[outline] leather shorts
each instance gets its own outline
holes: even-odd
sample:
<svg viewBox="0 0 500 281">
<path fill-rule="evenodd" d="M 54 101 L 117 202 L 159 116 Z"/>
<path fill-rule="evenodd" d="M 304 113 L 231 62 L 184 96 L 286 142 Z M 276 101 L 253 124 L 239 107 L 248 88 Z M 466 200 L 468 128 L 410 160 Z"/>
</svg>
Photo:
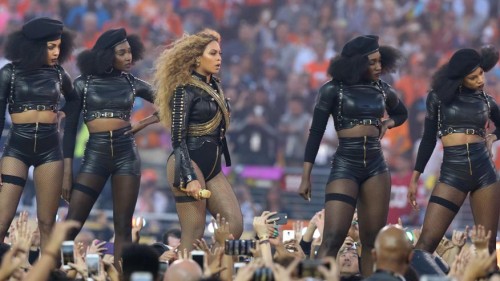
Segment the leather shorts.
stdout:
<svg viewBox="0 0 500 281">
<path fill-rule="evenodd" d="M 117 130 L 94 133 L 90 134 L 85 150 L 80 169 L 80 173 L 86 173 L 99 175 L 106 178 L 112 175 L 130 175 L 141 176 L 140 165 L 140 157 L 132 134 L 126 135 L 124 133 L 132 128 L 128 126 Z"/>
<path fill-rule="evenodd" d="M 45 163 L 62 160 L 63 159 L 62 152 L 57 124 L 49 123 L 28 123 L 24 124 L 13 124 L 10 130 L 8 138 L 4 150 L 3 157 L 12 157 L 20 160 L 25 163 L 28 167 L 32 165 L 36 167 Z"/>
<path fill-rule="evenodd" d="M 485 142 L 480 142 L 478 143 L 472 143 L 461 145 L 444 147 L 443 161 L 441 167 L 441 172 L 439 182 L 452 186 L 465 193 L 474 191 L 480 188 L 485 187 L 497 182 L 496 169 L 489 155 Z"/>
<path fill-rule="evenodd" d="M 328 182 L 339 179 L 351 179 L 360 185 L 368 179 L 374 176 L 389 171 L 383 155 L 379 139 L 376 137 L 355 137 L 353 138 L 339 138 L 339 145 L 335 154 L 333 157 L 331 170 Z"/>
</svg>

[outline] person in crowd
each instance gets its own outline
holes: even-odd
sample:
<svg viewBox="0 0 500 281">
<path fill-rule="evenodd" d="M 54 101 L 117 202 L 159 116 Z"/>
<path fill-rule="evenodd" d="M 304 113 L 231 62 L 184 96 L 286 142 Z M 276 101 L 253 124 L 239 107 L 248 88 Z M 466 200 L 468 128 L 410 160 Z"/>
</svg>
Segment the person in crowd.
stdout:
<svg viewBox="0 0 500 281">
<path fill-rule="evenodd" d="M 133 76 L 130 72 L 133 63 L 142 59 L 144 48 L 138 36 L 127 34 L 124 28 L 108 30 L 101 35 L 91 50 L 85 50 L 77 56 L 77 64 L 82 74 L 74 82 L 74 92 L 79 98 L 70 105 L 72 110 L 66 118 L 65 131 L 63 142 L 65 167 L 63 188 L 64 198 L 69 201 L 67 219 L 79 221 L 83 225 L 107 180 L 111 175 L 112 185 L 115 240 L 114 261 L 119 262 L 124 243 L 131 242 L 132 218 L 140 187 L 140 159 L 132 133 L 158 120 L 154 114 L 132 128 L 130 122 L 131 111 L 136 97 L 140 97 L 149 102 L 153 102 L 153 91 L 150 84 Z M 82 113 L 84 121 L 90 133 L 79 173 L 73 182 L 72 163 L 76 135 L 80 113 Z M 74 240 L 80 229 L 71 232 L 68 239 Z"/>
<path fill-rule="evenodd" d="M 16 212 L 28 175 L 28 169 L 33 165 L 37 208 L 37 215 L 42 249 L 46 246 L 46 242 L 54 224 L 61 194 L 63 175 L 63 157 L 59 140 L 58 124 L 60 115 L 59 108 L 61 94 L 68 104 L 77 99 L 73 93 L 71 78 L 61 66 L 70 56 L 73 45 L 73 36 L 69 31 L 64 29 L 63 23 L 54 19 L 44 17 L 33 19 L 25 23 L 22 28 L 9 34 L 5 47 L 5 57 L 11 61 L 0 70 L 0 133 L 4 129 L 7 104 L 12 124 L 1 161 L 0 202 L 0 241 L 3 241 Z M 62 109 L 68 115 L 69 106 Z"/>
<path fill-rule="evenodd" d="M 500 193 L 495 166 L 491 159 L 491 144 L 500 137 L 500 111 L 494 99 L 485 92 L 485 73 L 495 66 L 499 57 L 498 51 L 489 45 L 479 51 L 468 48 L 458 50 L 452 56 L 433 76 L 431 84 L 432 89 L 427 96 L 425 126 L 414 169 L 409 186 L 408 200 L 413 207 L 417 209 L 416 195 L 419 177 L 423 173 L 436 144 L 437 136 L 441 139 L 444 151 L 439 180 L 430 197 L 425 216 L 422 231 L 415 248 L 429 253 L 433 253 L 467 196 L 470 195 L 470 201 L 475 224 L 483 225 L 488 232 L 497 233 L 499 214 L 499 206 L 497 202 Z M 495 251 L 495 235 L 491 235 L 489 243 L 490 252 Z M 487 134 L 491 119 L 497 129 L 491 134 Z"/>
<path fill-rule="evenodd" d="M 181 234 L 181 230 L 177 228 L 172 228 L 168 230 L 163 234 L 162 239 L 163 244 L 167 245 L 169 249 L 175 250 L 180 244 Z"/>
<path fill-rule="evenodd" d="M 358 212 L 359 232 L 362 248 L 362 274 L 367 277 L 373 270 L 371 252 L 373 248 L 376 234 L 386 223 L 389 206 L 391 184 L 389 172 L 382 153 L 380 140 L 388 129 L 401 125 L 407 119 L 407 110 L 392 87 L 380 79 L 381 74 L 394 70 L 402 54 L 394 48 L 387 46 L 378 46 L 378 36 L 367 35 L 357 37 L 347 42 L 338 56 L 333 59 L 329 67 L 329 75 L 333 78 L 319 89 L 319 98 L 316 105 L 305 151 L 302 178 L 298 193 L 306 200 L 311 200 L 311 170 L 330 115 L 332 115 L 339 140 L 339 146 L 333 158 L 331 171 L 326 188 L 325 203 L 325 223 L 322 243 L 319 252 L 319 256 L 336 256 L 349 230 L 356 207 Z M 388 118 L 383 117 L 387 111 Z"/>
<path fill-rule="evenodd" d="M 221 155 L 225 156 L 226 166 L 231 164 L 225 134 L 230 124 L 230 113 L 228 103 L 224 96 L 219 79 L 215 77 L 221 67 L 220 35 L 212 30 L 203 30 L 196 34 L 184 36 L 174 42 L 161 54 L 156 63 L 155 84 L 158 92 L 155 101 L 161 121 L 171 130 L 173 151 L 167 162 L 167 177 L 176 201 L 176 206 L 182 233 L 180 249 L 192 249 L 195 241 L 204 235 L 206 208 L 212 215 L 219 214 L 230 223 L 230 231 L 235 239 L 239 238 L 243 230 L 243 221 L 239 204 L 230 184 L 221 169 Z"/>
<path fill-rule="evenodd" d="M 409 267 L 412 254 L 413 246 L 407 238 L 405 231 L 399 225 L 388 225 L 382 228 L 376 238 L 374 251 L 373 253 L 376 270 L 374 274 L 365 280 L 369 281 L 384 280 L 398 281 L 405 280 L 404 276 Z"/>
</svg>

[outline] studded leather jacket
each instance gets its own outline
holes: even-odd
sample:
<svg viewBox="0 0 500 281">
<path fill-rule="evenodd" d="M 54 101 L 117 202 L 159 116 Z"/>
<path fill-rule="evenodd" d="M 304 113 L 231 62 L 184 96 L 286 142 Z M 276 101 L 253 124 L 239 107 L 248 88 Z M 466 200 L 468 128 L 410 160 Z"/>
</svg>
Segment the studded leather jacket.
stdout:
<svg viewBox="0 0 500 281">
<path fill-rule="evenodd" d="M 65 132 L 63 142 L 63 150 L 65 158 L 72 158 L 75 145 L 75 141 L 80 113 L 82 113 L 84 121 L 87 122 L 100 118 L 115 118 L 129 121 L 136 96 L 140 97 L 152 103 L 154 99 L 152 88 L 150 84 L 129 74 L 118 71 L 115 71 L 109 74 L 96 76 L 92 75 L 84 76 L 79 76 L 74 82 L 74 91 L 77 98 L 70 106 L 72 110 L 70 114 L 66 117 Z"/>
<path fill-rule="evenodd" d="M 4 129 L 5 121 L 5 111 L 8 104 L 9 113 L 18 113 L 30 110 L 44 111 L 49 110 L 55 112 L 59 111 L 60 98 L 62 93 L 67 103 L 77 99 L 72 90 L 73 88 L 70 77 L 61 66 L 46 66 L 34 69 L 23 69 L 16 67 L 14 64 L 10 63 L 0 69 L 0 132 Z M 66 107 L 61 110 L 67 111 Z"/>
<path fill-rule="evenodd" d="M 205 77 L 194 72 L 189 82 L 182 86 L 177 87 L 170 104 L 172 111 L 172 123 L 171 128 L 173 152 L 175 159 L 175 170 L 174 187 L 183 187 L 191 181 L 197 179 L 195 172 L 192 166 L 188 150 L 200 148 L 206 142 L 211 142 L 221 146 L 226 161 L 226 165 L 230 166 L 230 158 L 225 136 L 225 133 L 229 125 L 230 109 L 227 100 L 225 99 L 218 80 L 212 77 L 209 84 L 205 82 Z"/>
</svg>

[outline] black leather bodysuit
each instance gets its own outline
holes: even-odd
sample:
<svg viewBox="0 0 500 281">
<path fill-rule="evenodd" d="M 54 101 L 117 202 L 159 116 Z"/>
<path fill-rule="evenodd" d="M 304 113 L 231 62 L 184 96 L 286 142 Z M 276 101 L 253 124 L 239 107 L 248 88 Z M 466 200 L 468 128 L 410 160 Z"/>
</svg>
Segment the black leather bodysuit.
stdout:
<svg viewBox="0 0 500 281">
<path fill-rule="evenodd" d="M 77 99 L 72 90 L 71 79 L 61 66 L 46 66 L 35 69 L 24 69 L 18 68 L 13 64 L 7 64 L 0 71 L 0 132 L 4 130 L 5 120 L 5 111 L 8 104 L 9 113 L 13 114 L 31 110 L 45 111 L 49 110 L 55 112 L 59 111 L 59 102 L 62 94 L 66 100 L 66 104 L 69 104 Z M 62 159 L 57 124 L 35 123 L 13 124 L 3 155 L 21 160 L 28 166 L 35 166 Z M 67 113 L 69 108 L 65 106 L 62 110 Z"/>
<path fill-rule="evenodd" d="M 229 122 L 229 106 L 221 90 L 219 81 L 212 77 L 210 83 L 206 83 L 206 77 L 193 72 L 191 79 L 186 85 L 177 88 L 171 101 L 172 115 L 172 136 L 173 154 L 175 158 L 175 170 L 174 187 L 184 187 L 189 182 L 197 178 L 190 160 L 192 160 L 198 165 L 207 181 L 220 172 L 221 168 L 220 156 L 224 154 L 227 166 L 231 165 L 225 135 Z"/>
</svg>

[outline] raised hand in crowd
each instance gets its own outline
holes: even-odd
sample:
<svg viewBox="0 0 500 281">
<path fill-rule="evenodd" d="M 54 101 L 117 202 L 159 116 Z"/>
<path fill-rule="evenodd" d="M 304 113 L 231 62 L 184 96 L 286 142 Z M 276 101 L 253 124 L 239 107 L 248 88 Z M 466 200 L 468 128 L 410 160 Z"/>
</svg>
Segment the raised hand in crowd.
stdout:
<svg viewBox="0 0 500 281">
<path fill-rule="evenodd" d="M 142 229 L 144 225 L 144 218 L 140 217 L 137 217 L 132 220 L 132 232 L 131 230 L 132 236 L 132 243 L 139 243 L 140 237 L 140 232 Z"/>
<path fill-rule="evenodd" d="M 60 258 L 59 250 L 69 231 L 76 228 L 80 226 L 79 222 L 68 220 L 70 221 L 65 221 L 56 223 L 51 233 L 45 246 L 42 250 L 42 254 L 40 258 L 36 264 L 27 272 L 26 280 L 34 281 L 43 280 L 43 281 L 47 280 L 50 273 L 56 266 Z"/>
<path fill-rule="evenodd" d="M 112 255 L 112 261 L 109 261 L 104 258 L 102 259 L 102 263 L 104 270 L 106 273 L 110 281 L 120 281 L 120 278 L 118 270 L 115 268 L 114 263 L 114 258 Z"/>
<path fill-rule="evenodd" d="M 169 251 L 165 251 L 159 258 L 159 261 L 162 262 L 166 262 L 170 263 L 174 261 L 178 258 L 178 256 L 176 252 L 172 250 L 167 250 Z"/>
<path fill-rule="evenodd" d="M 74 246 L 74 256 L 75 262 L 73 263 L 68 263 L 71 269 L 82 276 L 86 281 L 89 276 L 88 275 L 88 268 L 85 259 L 85 257 L 87 253 L 83 248 L 83 243 L 79 242 L 81 243 L 75 243 Z M 68 277 L 70 276 L 71 272 L 68 272 Z M 73 276 L 74 279 L 77 276 Z"/>
<path fill-rule="evenodd" d="M 94 239 L 88 247 L 86 253 L 89 254 L 97 254 L 101 255 L 107 250 L 105 247 L 106 241 L 100 241 L 96 239 Z"/>
<path fill-rule="evenodd" d="M 476 251 L 477 255 L 478 254 L 484 250 L 487 254 L 488 252 L 488 248 L 489 240 L 491 237 L 491 231 L 486 232 L 484 226 L 480 225 L 475 225 L 470 232 L 470 235 L 471 241 L 475 247 Z"/>
<path fill-rule="evenodd" d="M 229 222 L 223 217 L 222 218 L 220 214 L 217 214 L 215 220 L 213 217 L 212 219 L 212 223 L 214 230 L 215 247 L 216 246 L 224 246 L 225 244 L 225 240 L 233 240 L 234 238 L 232 234 L 230 232 Z"/>
<path fill-rule="evenodd" d="M 471 248 L 469 247 L 463 247 L 459 254 L 455 259 L 450 265 L 450 271 L 448 272 L 448 276 L 454 278 L 460 281 L 464 273 L 465 267 L 468 263 L 471 258 Z"/>
<path fill-rule="evenodd" d="M 253 276 L 255 272 L 255 271 L 264 266 L 264 262 L 263 260 L 259 258 L 255 258 L 255 259 L 251 261 L 245 266 L 239 269 L 234 280 L 235 281 L 248 281 L 253 280 Z"/>
<path fill-rule="evenodd" d="M 203 276 L 207 278 L 211 277 L 227 269 L 227 268 L 223 262 L 224 252 L 224 247 L 215 247 L 212 254 L 211 252 L 209 256 L 211 257 L 207 256 L 207 252 L 205 252 L 204 265 L 204 269 Z"/>
<path fill-rule="evenodd" d="M 486 252 L 483 252 L 477 255 L 470 260 L 465 267 L 461 281 L 473 281 L 486 277 L 489 272 L 495 265 L 496 253 L 490 255 Z"/>
<path fill-rule="evenodd" d="M 324 260 L 326 265 L 328 265 L 329 266 L 321 265 L 318 267 L 318 271 L 323 275 L 325 281 L 339 281 L 340 277 L 339 269 L 335 260 L 333 257 L 326 257 L 322 260 Z"/>
<path fill-rule="evenodd" d="M 293 273 L 296 269 L 302 258 L 296 257 L 289 265 L 285 267 L 277 263 L 274 264 L 272 268 L 273 273 L 274 277 L 274 280 L 292 280 L 292 275 Z"/>
<path fill-rule="evenodd" d="M 466 226 L 466 227 L 464 231 L 454 230 L 453 231 L 451 243 L 452 241 L 453 245 L 458 247 L 461 249 L 465 244 L 469 235 L 469 226 Z"/>
<path fill-rule="evenodd" d="M 224 243 L 222 247 L 213 247 L 211 250 L 210 248 L 206 242 L 205 239 L 201 238 L 203 239 L 197 239 L 195 243 L 193 245 L 195 249 L 202 251 L 206 254 L 205 255 L 204 261 L 206 261 L 208 266 L 209 265 L 213 267 L 212 268 L 210 272 L 215 273 L 216 269 L 221 267 L 222 259 L 222 258 L 224 254 Z M 220 270 L 216 272 L 220 272 L 222 270 Z M 205 269 L 207 269 L 206 266 Z"/>
<path fill-rule="evenodd" d="M 8 280 L 16 271 L 22 270 L 22 266 L 24 265 L 27 258 L 27 252 L 22 250 L 20 246 L 16 244 L 13 244 L 9 251 L 5 253 L 2 259 L 2 263 L 0 265 L 0 281 Z"/>
<path fill-rule="evenodd" d="M 273 223 L 279 218 L 269 218 L 273 215 L 277 213 L 275 212 L 264 211 L 261 216 L 254 217 L 253 222 L 253 226 L 257 236 L 258 236 L 259 240 L 258 242 L 260 246 L 259 248 L 263 259 L 267 267 L 271 267 L 273 263 L 271 250 L 271 246 L 269 242 L 270 234 L 274 233 L 274 227 Z"/>
</svg>

